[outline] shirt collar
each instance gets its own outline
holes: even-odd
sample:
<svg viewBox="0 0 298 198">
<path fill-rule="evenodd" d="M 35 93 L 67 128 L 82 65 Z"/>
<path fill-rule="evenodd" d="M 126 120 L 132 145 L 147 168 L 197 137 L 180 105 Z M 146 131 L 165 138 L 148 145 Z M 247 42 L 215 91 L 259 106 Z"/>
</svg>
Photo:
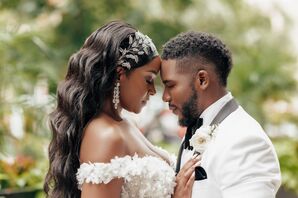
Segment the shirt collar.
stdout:
<svg viewBox="0 0 298 198">
<path fill-rule="evenodd" d="M 215 117 L 223 106 L 234 97 L 232 95 L 229 91 L 228 93 L 209 106 L 208 108 L 204 110 L 200 116 L 200 118 L 203 118 L 203 125 L 210 125 L 210 124 Z"/>
</svg>

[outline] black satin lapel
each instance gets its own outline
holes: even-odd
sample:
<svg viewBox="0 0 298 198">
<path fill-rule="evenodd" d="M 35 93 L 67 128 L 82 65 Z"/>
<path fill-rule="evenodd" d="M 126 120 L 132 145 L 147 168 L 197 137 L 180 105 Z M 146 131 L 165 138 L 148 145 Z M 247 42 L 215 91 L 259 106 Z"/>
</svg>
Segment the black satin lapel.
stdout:
<svg viewBox="0 0 298 198">
<path fill-rule="evenodd" d="M 176 172 L 178 175 L 179 170 L 180 172 L 181 160 L 182 154 L 184 147 L 184 140 L 180 146 L 177 159 L 176 168 Z"/>
</svg>

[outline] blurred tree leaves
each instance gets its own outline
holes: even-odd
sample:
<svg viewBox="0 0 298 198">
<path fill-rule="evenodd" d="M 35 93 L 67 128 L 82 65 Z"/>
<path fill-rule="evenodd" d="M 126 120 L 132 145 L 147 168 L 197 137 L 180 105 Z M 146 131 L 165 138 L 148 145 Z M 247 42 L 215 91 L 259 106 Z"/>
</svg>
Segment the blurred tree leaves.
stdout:
<svg viewBox="0 0 298 198">
<path fill-rule="evenodd" d="M 202 0 L 130 0 L 126 1 L 110 0 L 0 0 L 0 137 L 9 136 L 9 128 L 7 120 L 11 112 L 11 108 L 16 105 L 24 109 L 26 133 L 31 133 L 40 137 L 49 135 L 45 124 L 46 116 L 48 112 L 48 104 L 40 105 L 29 105 L 28 101 L 33 94 L 37 83 L 42 79 L 47 79 L 50 93 L 55 95 L 57 84 L 65 74 L 68 57 L 81 47 L 86 37 L 93 31 L 108 21 L 119 19 L 125 20 L 150 36 L 160 51 L 162 46 L 167 40 L 181 32 L 191 30 L 211 32 L 221 38 L 233 52 L 234 66 L 228 84 L 229 89 L 245 108 L 259 121 L 263 124 L 271 123 L 270 117 L 265 113 L 264 106 L 268 100 L 288 100 L 297 90 L 294 76 L 295 70 L 295 60 L 290 39 L 288 33 L 291 23 L 290 19 L 280 10 L 276 10 L 283 17 L 283 25 L 281 29 L 276 28 L 270 17 L 245 1 L 219 0 L 206 1 Z M 289 167 L 286 163 L 281 166 Z"/>
<path fill-rule="evenodd" d="M 286 187 L 286 188 L 290 189 L 294 191 L 298 194 L 298 187 L 297 189 L 298 183 L 298 179 L 297 181 L 298 175 L 298 142 L 294 140 L 290 140 L 286 138 L 281 138 L 283 139 L 277 139 L 273 140 L 275 146 L 279 157 L 280 164 L 282 175 L 282 179 L 283 183 Z"/>
<path fill-rule="evenodd" d="M 226 42 L 233 52 L 234 66 L 229 83 L 229 87 L 240 102 L 255 117 L 264 124 L 270 122 L 263 109 L 264 104 L 269 100 L 287 100 L 296 90 L 296 82 L 293 75 L 294 69 L 294 56 L 291 50 L 291 43 L 287 34 L 291 22 L 283 12 L 279 12 L 283 17 L 283 29 L 279 30 L 275 29 L 270 17 L 244 1 L 216 0 L 205 1 L 201 0 L 177 0 L 129 1 L 103 0 L 99 1 L 83 0 L 21 0 L 0 0 L 0 23 L 1 27 L 0 34 L 0 83 L 1 102 L 7 100 L 7 92 L 9 88 L 15 97 L 25 94 L 32 94 L 35 85 L 40 77 L 48 79 L 51 93 L 55 93 L 57 82 L 63 78 L 69 56 L 80 48 L 87 36 L 98 27 L 110 20 L 124 19 L 152 37 L 159 49 L 170 38 L 183 31 L 191 30 L 205 31 L 214 33 Z"/>
</svg>

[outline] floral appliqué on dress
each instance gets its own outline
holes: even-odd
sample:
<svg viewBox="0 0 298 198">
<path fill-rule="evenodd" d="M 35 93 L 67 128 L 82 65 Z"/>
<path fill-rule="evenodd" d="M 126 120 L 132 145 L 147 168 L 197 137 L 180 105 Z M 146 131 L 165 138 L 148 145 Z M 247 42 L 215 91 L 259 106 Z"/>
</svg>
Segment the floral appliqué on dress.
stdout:
<svg viewBox="0 0 298 198">
<path fill-rule="evenodd" d="M 170 198 L 172 193 L 174 192 L 175 182 L 175 173 L 174 169 L 163 160 L 157 157 L 149 156 L 141 157 L 135 156 L 116 157 L 112 159 L 110 163 L 83 163 L 78 170 L 77 174 L 77 178 L 79 187 L 84 183 L 100 184 L 101 183 L 108 184 L 112 179 L 119 178 L 124 178 L 124 183 L 122 187 L 121 198 Z"/>
</svg>

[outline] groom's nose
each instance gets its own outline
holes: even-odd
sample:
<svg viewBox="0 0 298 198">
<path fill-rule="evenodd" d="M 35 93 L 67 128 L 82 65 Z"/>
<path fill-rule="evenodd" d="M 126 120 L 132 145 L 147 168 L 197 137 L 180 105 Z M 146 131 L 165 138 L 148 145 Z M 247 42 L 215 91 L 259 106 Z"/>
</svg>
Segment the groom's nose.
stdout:
<svg viewBox="0 0 298 198">
<path fill-rule="evenodd" d="M 164 102 L 169 102 L 171 97 L 170 96 L 167 90 L 165 89 L 164 89 L 162 98 Z"/>
</svg>

